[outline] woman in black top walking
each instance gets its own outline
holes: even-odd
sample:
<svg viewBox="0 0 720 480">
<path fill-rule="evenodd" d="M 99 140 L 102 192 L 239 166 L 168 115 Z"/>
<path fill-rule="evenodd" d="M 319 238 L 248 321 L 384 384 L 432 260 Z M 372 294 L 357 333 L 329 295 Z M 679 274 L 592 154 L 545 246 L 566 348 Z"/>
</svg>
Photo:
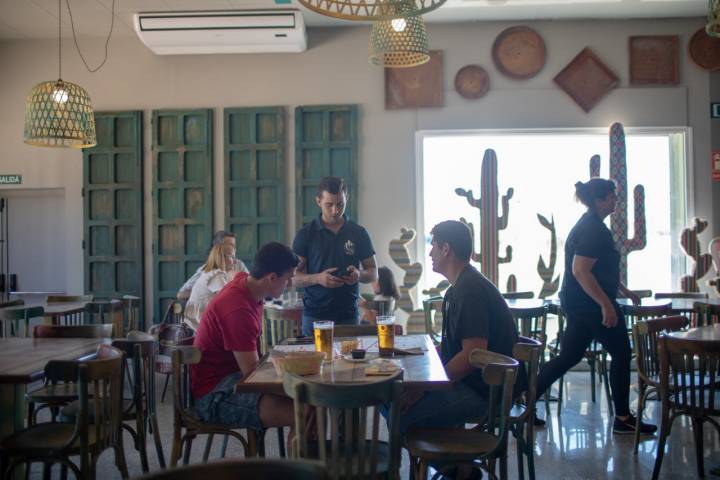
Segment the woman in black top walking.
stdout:
<svg viewBox="0 0 720 480">
<path fill-rule="evenodd" d="M 560 293 L 561 304 L 566 316 L 566 328 L 562 339 L 560 355 L 540 368 L 537 392 L 542 393 L 571 368 L 583 359 L 584 353 L 593 340 L 598 340 L 611 355 L 610 382 L 615 410 L 614 433 L 623 434 L 634 434 L 637 420 L 629 411 L 629 395 L 631 351 L 624 317 L 616 301 L 618 290 L 637 305 L 640 300 L 636 295 L 620 282 L 620 256 L 616 248 L 610 231 L 602 221 L 614 211 L 617 200 L 614 181 L 598 178 L 593 178 L 586 183 L 580 182 L 575 183 L 577 199 L 587 207 L 587 211 L 577 222 L 568 236 L 565 246 L 565 272 Z M 640 422 L 640 433 L 651 434 L 657 430 L 656 426 Z"/>
</svg>

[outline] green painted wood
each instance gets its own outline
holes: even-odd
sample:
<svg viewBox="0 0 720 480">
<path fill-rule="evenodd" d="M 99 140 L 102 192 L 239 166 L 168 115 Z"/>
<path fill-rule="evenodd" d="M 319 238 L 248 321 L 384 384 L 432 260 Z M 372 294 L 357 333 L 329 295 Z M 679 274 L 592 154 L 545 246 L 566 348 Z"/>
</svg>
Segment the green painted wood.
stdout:
<svg viewBox="0 0 720 480">
<path fill-rule="evenodd" d="M 348 205 L 347 212 L 350 217 L 357 221 L 358 197 L 357 193 L 358 163 L 358 105 L 332 105 L 330 106 L 300 106 L 295 109 L 296 165 L 296 220 L 298 228 L 318 215 L 319 211 L 315 200 L 319 181 L 322 177 L 330 175 L 343 177 L 348 185 Z"/>
<path fill-rule="evenodd" d="M 91 294 L 96 298 L 121 298 L 124 294 L 144 298 L 143 237 L 143 120 L 141 111 L 95 112 L 97 138 L 98 142 L 95 147 L 83 149 L 84 265 L 85 294 Z M 145 324 L 141 313 L 140 326 Z"/>
<path fill-rule="evenodd" d="M 253 108 L 225 108 L 224 113 L 224 148 L 225 182 L 225 228 L 235 233 L 237 237 L 237 256 L 249 267 L 256 251 L 264 244 L 271 241 L 285 242 L 285 140 L 284 109 L 280 107 L 257 107 Z"/>
<path fill-rule="evenodd" d="M 162 314 L 174 299 L 180 286 L 204 263 L 213 234 L 213 109 L 195 109 L 191 110 L 152 110 L 152 144 L 153 166 L 152 194 L 153 200 L 153 264 L 154 320 L 159 323 Z"/>
</svg>

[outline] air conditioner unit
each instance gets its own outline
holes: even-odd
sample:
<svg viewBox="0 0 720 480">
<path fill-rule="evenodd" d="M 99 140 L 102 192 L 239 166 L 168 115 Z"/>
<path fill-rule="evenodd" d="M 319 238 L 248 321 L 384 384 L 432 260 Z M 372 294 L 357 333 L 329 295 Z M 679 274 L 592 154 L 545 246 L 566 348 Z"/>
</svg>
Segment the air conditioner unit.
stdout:
<svg viewBox="0 0 720 480">
<path fill-rule="evenodd" d="M 142 42 L 155 53 L 160 55 L 181 54 L 254 53 L 287 52 L 304 52 L 307 47 L 307 38 L 303 17 L 297 9 L 273 9 L 266 10 L 158 12 L 138 13 L 134 16 L 135 29 Z"/>
</svg>

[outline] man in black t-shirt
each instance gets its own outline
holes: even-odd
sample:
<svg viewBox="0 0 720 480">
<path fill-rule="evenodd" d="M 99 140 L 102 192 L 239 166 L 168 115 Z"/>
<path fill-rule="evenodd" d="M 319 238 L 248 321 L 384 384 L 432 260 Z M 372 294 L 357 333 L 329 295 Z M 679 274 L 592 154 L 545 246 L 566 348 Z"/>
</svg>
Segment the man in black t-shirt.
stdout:
<svg viewBox="0 0 720 480">
<path fill-rule="evenodd" d="M 432 229 L 432 248 L 430 253 L 433 270 L 445 276 L 452 285 L 446 293 L 443 303 L 443 329 L 441 349 L 441 359 L 448 377 L 452 382 L 452 390 L 410 394 L 406 395 L 400 422 L 401 433 L 411 426 L 437 427 L 458 425 L 480 418 L 487 407 L 487 386 L 483 381 L 481 371 L 470 366 L 469 355 L 473 349 L 483 349 L 510 356 L 518 337 L 514 321 L 505 301 L 495 286 L 469 263 L 472 247 L 472 238 L 468 227 L 457 221 L 443 221 Z"/>
<path fill-rule="evenodd" d="M 338 324 L 357 324 L 359 319 L 357 306 L 359 294 L 358 283 L 371 283 L 377 279 L 375 252 L 368 233 L 364 228 L 348 218 L 344 213 L 347 199 L 347 189 L 343 179 L 336 177 L 325 177 L 320 181 L 316 201 L 322 213 L 314 220 L 304 225 L 297 233 L 293 243 L 293 250 L 301 259 L 292 283 L 296 287 L 305 287 L 302 334 L 312 336 L 314 320 L 331 320 Z"/>
</svg>

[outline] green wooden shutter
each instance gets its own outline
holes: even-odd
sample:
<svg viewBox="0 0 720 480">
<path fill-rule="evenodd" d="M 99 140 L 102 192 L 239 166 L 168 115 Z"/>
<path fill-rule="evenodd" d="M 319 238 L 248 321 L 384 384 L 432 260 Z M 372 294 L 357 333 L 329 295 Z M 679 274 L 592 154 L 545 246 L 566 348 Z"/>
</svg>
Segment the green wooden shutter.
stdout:
<svg viewBox="0 0 720 480">
<path fill-rule="evenodd" d="M 280 107 L 259 107 L 255 108 L 228 108 L 224 110 L 225 188 L 226 207 L 225 212 L 225 224 L 227 229 L 235 233 L 237 237 L 237 255 L 249 267 L 256 251 L 264 244 L 270 241 L 285 242 L 285 154 L 284 109 Z"/>
<path fill-rule="evenodd" d="M 98 145 L 83 150 L 84 266 L 84 276 L 85 292 L 96 297 L 119 298 L 127 294 L 143 298 L 144 272 L 143 263 L 143 169 L 142 112 L 138 111 L 120 112 L 95 112 Z"/>
<path fill-rule="evenodd" d="M 176 296 L 179 287 L 204 263 L 213 235 L 213 113 L 211 109 L 191 110 L 154 110 L 152 127 L 153 169 L 153 250 L 154 310 L 155 322 L 160 321 L 163 313 Z"/>
<path fill-rule="evenodd" d="M 318 215 L 319 211 L 315 199 L 320 178 L 331 175 L 344 178 L 348 186 L 348 207 L 347 211 L 351 218 L 357 221 L 358 198 L 357 193 L 358 123 L 358 105 L 336 105 L 332 106 L 300 106 L 295 109 L 296 147 L 296 219 L 298 228 Z"/>
</svg>

